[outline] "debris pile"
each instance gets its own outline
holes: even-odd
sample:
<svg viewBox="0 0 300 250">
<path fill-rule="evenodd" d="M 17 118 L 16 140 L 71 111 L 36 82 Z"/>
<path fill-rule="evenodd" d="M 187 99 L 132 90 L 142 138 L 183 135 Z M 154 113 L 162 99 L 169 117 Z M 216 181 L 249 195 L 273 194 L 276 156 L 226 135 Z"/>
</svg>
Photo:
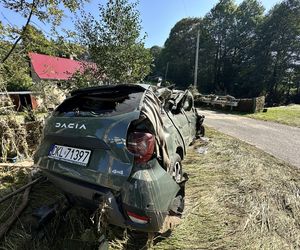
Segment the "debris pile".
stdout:
<svg viewBox="0 0 300 250">
<path fill-rule="evenodd" d="M 13 161 L 18 157 L 25 157 L 25 158 L 29 157 L 29 152 L 28 145 L 26 139 L 27 133 L 25 128 L 17 121 L 15 117 L 10 115 L 0 120 L 0 137 L 1 141 L 0 148 L 0 153 L 1 161 L 4 162 L 8 160 Z"/>
<path fill-rule="evenodd" d="M 43 125 L 43 121 L 38 120 L 36 117 L 32 118 L 31 121 L 26 121 L 23 123 L 12 112 L 11 114 L 0 118 L 0 137 L 1 141 L 0 148 L 0 162 L 6 162 L 8 161 L 13 162 L 18 159 L 22 159 L 30 157 L 36 149 L 39 142 L 40 137 L 42 133 Z"/>
</svg>

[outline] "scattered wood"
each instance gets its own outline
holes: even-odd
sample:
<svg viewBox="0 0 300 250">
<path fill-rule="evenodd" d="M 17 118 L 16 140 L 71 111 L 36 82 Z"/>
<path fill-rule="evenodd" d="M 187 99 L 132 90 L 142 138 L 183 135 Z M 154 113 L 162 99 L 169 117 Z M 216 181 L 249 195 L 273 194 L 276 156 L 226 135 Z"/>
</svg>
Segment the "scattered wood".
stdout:
<svg viewBox="0 0 300 250">
<path fill-rule="evenodd" d="M 26 185 L 24 186 L 27 186 L 22 198 L 22 202 L 19 207 L 15 210 L 13 214 L 6 222 L 1 225 L 0 230 L 0 238 L 1 240 L 6 233 L 11 227 L 16 220 L 20 215 L 22 212 L 26 207 L 28 203 L 28 199 L 31 187 L 31 185 L 28 186 L 28 184 L 32 183 L 30 177 L 30 182 Z M 38 180 L 37 178 L 35 181 Z"/>
<path fill-rule="evenodd" d="M 27 167 L 25 168 L 33 166 L 33 161 L 31 160 L 27 160 L 29 161 L 24 161 L 16 163 L 0 163 L 0 167 L 9 167 L 20 168 Z"/>
<path fill-rule="evenodd" d="M 30 181 L 29 183 L 25 185 L 13 192 L 7 195 L 0 199 L 0 203 L 1 203 L 15 195 L 21 192 L 26 189 L 26 191 L 28 187 L 30 187 L 40 181 L 40 180 L 44 178 L 45 177 L 40 177 L 34 180 L 35 181 Z"/>
</svg>

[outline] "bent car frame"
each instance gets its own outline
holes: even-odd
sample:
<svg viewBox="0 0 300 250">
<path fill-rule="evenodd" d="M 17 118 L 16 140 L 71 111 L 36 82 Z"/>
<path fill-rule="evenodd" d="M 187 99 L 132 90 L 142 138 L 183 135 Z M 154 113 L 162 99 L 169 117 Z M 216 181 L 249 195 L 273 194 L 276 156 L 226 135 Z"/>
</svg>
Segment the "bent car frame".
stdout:
<svg viewBox="0 0 300 250">
<path fill-rule="evenodd" d="M 148 85 L 123 84 L 96 87 L 77 90 L 72 92 L 70 97 L 57 107 L 51 116 L 47 119 L 41 143 L 34 157 L 35 164 L 40 168 L 45 176 L 65 193 L 69 201 L 86 206 L 95 207 L 104 202 L 107 206 L 106 212 L 109 223 L 119 226 L 146 232 L 155 232 L 164 231 L 170 217 L 180 218 L 184 208 L 184 187 L 187 177 L 183 170 L 181 162 L 185 156 L 187 147 L 201 131 L 202 116 L 198 115 L 193 103 L 193 97 L 189 91 L 172 90 Z"/>
</svg>

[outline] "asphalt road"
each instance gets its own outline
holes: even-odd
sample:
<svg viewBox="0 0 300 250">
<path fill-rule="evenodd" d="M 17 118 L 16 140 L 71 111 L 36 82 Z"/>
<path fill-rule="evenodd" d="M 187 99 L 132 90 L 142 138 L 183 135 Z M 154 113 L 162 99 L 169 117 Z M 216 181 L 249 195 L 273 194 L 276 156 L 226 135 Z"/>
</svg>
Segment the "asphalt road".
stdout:
<svg viewBox="0 0 300 250">
<path fill-rule="evenodd" d="M 257 120 L 236 115 L 219 113 L 214 111 L 199 110 L 201 114 L 205 114 L 204 124 L 226 134 L 233 136 L 257 147 L 274 156 L 300 168 L 300 128 L 297 128 L 276 123 Z"/>
</svg>

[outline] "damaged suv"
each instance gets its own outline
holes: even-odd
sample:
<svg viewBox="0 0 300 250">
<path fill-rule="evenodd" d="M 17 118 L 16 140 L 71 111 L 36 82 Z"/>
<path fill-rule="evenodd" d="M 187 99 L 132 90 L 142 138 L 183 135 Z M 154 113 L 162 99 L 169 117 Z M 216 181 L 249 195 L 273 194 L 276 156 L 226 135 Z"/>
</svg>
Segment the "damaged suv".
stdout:
<svg viewBox="0 0 300 250">
<path fill-rule="evenodd" d="M 47 119 L 41 143 L 34 157 L 35 164 L 42 170 L 45 176 L 65 193 L 70 201 L 84 205 L 97 207 L 101 203 L 105 203 L 108 223 L 145 232 L 158 232 L 168 229 L 170 217 L 180 217 L 184 207 L 184 187 L 187 177 L 183 170 L 181 162 L 185 156 L 187 147 L 194 139 L 200 130 L 203 117 L 197 114 L 193 104 L 193 97 L 189 91 L 173 90 L 146 85 L 124 85 L 101 86 L 73 91 L 70 97 L 57 107 L 51 116 Z"/>
</svg>

